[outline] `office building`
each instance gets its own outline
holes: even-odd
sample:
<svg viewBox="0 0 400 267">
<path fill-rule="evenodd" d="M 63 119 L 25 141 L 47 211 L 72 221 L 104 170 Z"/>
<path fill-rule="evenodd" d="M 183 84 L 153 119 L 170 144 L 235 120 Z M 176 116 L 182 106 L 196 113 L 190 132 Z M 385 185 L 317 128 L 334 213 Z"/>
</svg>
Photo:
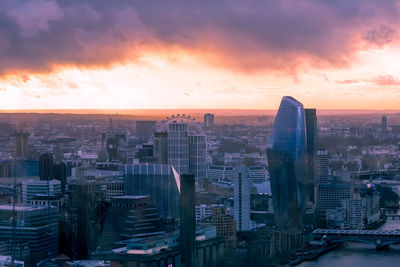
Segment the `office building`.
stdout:
<svg viewBox="0 0 400 267">
<path fill-rule="evenodd" d="M 179 234 L 175 232 L 147 238 L 137 238 L 128 240 L 121 242 L 124 246 L 114 250 L 115 260 L 111 261 L 117 265 L 128 266 L 155 267 L 160 266 L 187 267 L 193 264 L 192 266 L 200 267 L 221 266 L 224 262 L 221 261 L 224 252 L 222 239 L 216 235 L 216 230 L 215 226 L 204 225 L 196 227 L 195 236 L 195 245 L 194 262 L 188 264 L 181 261 L 184 256 L 181 248 L 179 244 L 180 241 Z"/>
<path fill-rule="evenodd" d="M 180 177 L 181 190 L 180 191 L 180 216 L 179 239 L 179 243 L 182 251 L 181 260 L 185 265 L 187 267 L 195 267 L 196 255 L 195 256 L 196 249 L 196 233 L 195 210 L 195 176 L 192 174 L 182 174 Z"/>
<path fill-rule="evenodd" d="M 369 183 L 356 190 L 353 194 L 349 202 L 349 229 L 355 229 L 360 230 L 367 229 L 370 225 L 378 223 L 380 218 L 380 208 L 379 203 L 380 195 L 374 184 Z"/>
<path fill-rule="evenodd" d="M 126 164 L 124 167 L 124 194 L 127 195 L 144 196 L 148 195 L 152 196 L 153 200 L 158 212 L 162 216 L 167 216 L 177 218 L 179 217 L 179 190 L 180 184 L 179 175 L 175 169 L 169 165 L 157 164 Z"/>
<path fill-rule="evenodd" d="M 98 178 L 96 179 L 97 183 L 105 187 L 106 190 L 105 195 L 105 200 L 106 202 L 110 202 L 113 197 L 116 197 L 124 195 L 124 181 L 123 177 L 104 177 L 102 178 Z"/>
<path fill-rule="evenodd" d="M 197 179 L 204 179 L 206 176 L 206 170 L 207 166 L 206 161 L 206 139 L 205 135 L 201 134 L 193 134 L 189 135 L 189 173 L 190 173 L 194 174 Z"/>
<path fill-rule="evenodd" d="M 69 183 L 66 197 L 66 209 L 68 216 L 66 219 L 66 252 L 72 259 L 86 259 L 90 252 L 94 251 L 97 248 L 100 235 L 104 220 L 106 207 L 105 200 L 105 187 L 95 181 L 85 180 L 71 180 Z"/>
<path fill-rule="evenodd" d="M 247 231 L 251 230 L 250 211 L 250 181 L 249 172 L 248 168 L 244 167 L 235 168 L 234 175 L 234 217 L 236 224 L 237 231 Z"/>
<path fill-rule="evenodd" d="M 348 217 L 349 207 L 348 208 L 349 202 L 354 190 L 352 186 L 348 184 L 336 183 L 331 183 L 327 184 L 321 184 L 316 187 L 316 202 L 317 220 L 321 227 L 325 227 L 327 220 L 327 210 L 330 210 L 338 208 L 342 208 L 342 207 L 346 209 L 346 222 L 348 222 L 349 216 Z"/>
<path fill-rule="evenodd" d="M 207 129 L 212 129 L 214 126 L 214 118 L 215 118 L 214 114 L 208 113 L 207 112 L 204 116 L 204 127 Z"/>
<path fill-rule="evenodd" d="M 102 233 L 100 243 L 102 249 L 115 247 L 115 242 L 133 238 L 139 238 L 142 236 L 147 236 L 156 235 L 164 232 L 164 228 L 159 215 L 152 201 L 151 196 L 118 196 L 111 199 L 110 207 L 108 208 Z"/>
<path fill-rule="evenodd" d="M 53 178 L 60 181 L 61 185 L 61 192 L 64 196 L 65 193 L 66 185 L 66 178 L 67 176 L 66 171 L 67 173 L 66 165 L 64 162 L 61 162 L 53 164 Z"/>
<path fill-rule="evenodd" d="M 35 264 L 41 260 L 57 256 L 59 252 L 58 237 L 59 239 L 58 220 L 57 208 L 49 206 L 34 206 L 25 204 L 23 205 L 15 205 L 15 209 L 12 205 L 0 205 L 0 239 L 11 240 L 18 242 L 27 242 L 29 247 L 30 253 L 29 264 Z M 15 215 L 16 221 L 14 227 L 12 227 L 12 219 Z"/>
<path fill-rule="evenodd" d="M 118 151 L 119 141 L 117 137 L 113 134 L 107 134 L 106 137 L 106 145 L 107 157 L 108 161 L 118 160 Z"/>
<path fill-rule="evenodd" d="M 329 154 L 327 150 L 318 150 L 317 153 L 317 159 L 316 178 L 316 185 L 328 183 L 329 181 L 329 173 L 328 160 Z"/>
<path fill-rule="evenodd" d="M 303 105 L 292 97 L 285 96 L 282 100 L 274 122 L 274 126 L 267 145 L 267 150 L 268 162 L 276 225 L 282 229 L 302 229 L 302 221 L 305 210 L 305 194 L 304 190 L 305 178 L 307 171 L 307 146 L 305 118 Z"/>
<path fill-rule="evenodd" d="M 174 116 L 163 121 L 157 131 L 157 136 L 155 136 L 155 154 L 159 159 L 160 163 L 162 158 L 165 162 L 165 158 L 163 153 L 165 149 L 163 137 L 167 136 L 167 156 L 168 162 L 179 174 L 184 173 L 191 173 L 195 174 L 196 180 L 201 180 L 205 178 L 206 174 L 206 137 L 201 125 L 192 118 L 184 114 L 180 115 Z M 164 132 L 164 136 L 160 134 Z"/>
<path fill-rule="evenodd" d="M 39 172 L 40 180 L 46 180 L 53 179 L 53 155 L 49 153 L 43 153 L 45 154 L 41 154 L 39 158 Z"/>
<path fill-rule="evenodd" d="M 197 205 L 195 206 L 196 214 L 196 222 L 198 223 L 206 219 L 211 219 L 211 218 L 213 215 L 215 209 L 218 208 L 225 208 L 225 213 L 231 216 L 233 216 L 233 209 L 223 204 L 200 204 L 202 205 Z"/>
<path fill-rule="evenodd" d="M 28 203 L 37 195 L 48 195 L 50 196 L 61 195 L 61 185 L 60 181 L 54 179 L 49 181 L 41 180 L 29 180 L 22 183 L 22 203 Z"/>
<path fill-rule="evenodd" d="M 317 143 L 317 120 L 316 109 L 305 109 L 306 128 L 307 148 L 307 178 L 305 182 L 306 190 L 306 200 L 314 201 L 314 187 L 316 172 L 316 165 Z"/>
<path fill-rule="evenodd" d="M 224 248 L 226 252 L 231 251 L 236 247 L 236 242 L 237 238 L 236 233 L 236 222 L 232 216 L 228 214 L 227 208 L 223 206 L 216 206 L 212 208 L 212 222 L 216 227 L 216 235 L 222 238 L 224 242 Z"/>
<path fill-rule="evenodd" d="M 178 122 L 177 121 L 169 124 L 168 127 L 168 163 L 176 169 L 179 174 L 185 173 L 189 173 L 189 145 L 187 125 L 186 123 Z"/>
<path fill-rule="evenodd" d="M 152 134 L 154 133 L 156 126 L 156 122 L 154 121 L 136 121 L 136 135 L 139 140 L 143 142 L 147 142 Z"/>
<path fill-rule="evenodd" d="M 266 170 L 264 166 L 250 166 L 248 167 L 249 171 L 250 182 L 256 184 L 260 184 L 265 182 L 266 180 Z"/>
</svg>

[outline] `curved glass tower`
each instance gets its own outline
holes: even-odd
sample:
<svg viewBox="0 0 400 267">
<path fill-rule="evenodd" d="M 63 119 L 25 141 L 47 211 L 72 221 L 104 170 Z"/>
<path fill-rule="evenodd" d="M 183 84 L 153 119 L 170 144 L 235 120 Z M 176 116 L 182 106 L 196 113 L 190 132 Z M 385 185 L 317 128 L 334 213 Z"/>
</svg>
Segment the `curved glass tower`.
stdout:
<svg viewBox="0 0 400 267">
<path fill-rule="evenodd" d="M 274 122 L 274 127 L 268 142 L 267 151 L 273 201 L 275 216 L 275 223 L 279 228 L 290 229 L 301 229 L 304 210 L 305 208 L 304 198 L 305 194 L 304 189 L 304 183 L 307 172 L 307 151 L 306 132 L 305 115 L 303 105 L 295 99 L 286 95 L 282 100 Z"/>
</svg>

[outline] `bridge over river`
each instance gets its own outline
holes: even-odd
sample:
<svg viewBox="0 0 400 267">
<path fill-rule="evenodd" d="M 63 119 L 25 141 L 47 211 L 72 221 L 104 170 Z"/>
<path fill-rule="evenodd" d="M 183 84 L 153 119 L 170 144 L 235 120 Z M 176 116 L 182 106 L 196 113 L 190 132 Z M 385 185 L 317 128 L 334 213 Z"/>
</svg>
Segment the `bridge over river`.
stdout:
<svg viewBox="0 0 400 267">
<path fill-rule="evenodd" d="M 377 249 L 381 248 L 386 247 L 392 244 L 400 244 L 400 230 L 387 231 L 383 230 L 350 230 L 328 229 L 317 229 L 313 231 L 314 239 L 321 239 L 325 236 L 330 240 L 357 242 L 372 244 L 376 244 L 375 245 Z"/>
</svg>

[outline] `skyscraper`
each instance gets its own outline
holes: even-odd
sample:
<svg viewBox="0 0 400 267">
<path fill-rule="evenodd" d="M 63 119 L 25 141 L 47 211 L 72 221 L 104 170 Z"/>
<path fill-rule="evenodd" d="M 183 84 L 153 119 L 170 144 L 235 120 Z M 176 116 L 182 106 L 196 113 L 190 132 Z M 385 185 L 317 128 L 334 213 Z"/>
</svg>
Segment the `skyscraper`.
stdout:
<svg viewBox="0 0 400 267">
<path fill-rule="evenodd" d="M 189 146 L 187 125 L 188 124 L 176 121 L 169 124 L 168 127 L 168 162 L 177 170 L 179 174 L 184 173 L 189 173 Z"/>
<path fill-rule="evenodd" d="M 189 172 L 194 174 L 196 178 L 200 178 L 201 179 L 206 177 L 206 139 L 205 135 L 201 134 L 191 134 L 193 135 L 189 135 Z"/>
<path fill-rule="evenodd" d="M 66 170 L 66 165 L 64 162 L 60 162 L 53 165 L 53 173 L 54 179 L 59 180 L 61 183 L 61 193 L 64 194 L 65 194 L 66 182 L 66 174 L 67 168 Z"/>
<path fill-rule="evenodd" d="M 170 165 L 154 164 L 126 164 L 124 167 L 124 187 L 125 195 L 130 195 L 139 196 L 148 195 L 152 196 L 155 205 L 160 215 L 178 218 L 179 216 L 179 189 L 180 185 L 179 176 L 175 170 Z"/>
<path fill-rule="evenodd" d="M 286 229 L 301 229 L 304 210 L 305 209 L 304 198 L 304 184 L 307 171 L 306 158 L 307 160 L 307 146 L 305 117 L 303 105 L 295 99 L 286 95 L 282 100 L 276 117 L 274 123 L 274 127 L 268 142 L 267 151 L 272 193 L 276 224 L 279 228 Z"/>
<path fill-rule="evenodd" d="M 194 173 L 196 179 L 204 179 L 206 176 L 206 136 L 200 124 L 190 117 L 184 114 L 180 115 L 179 114 L 166 119 L 162 122 L 155 135 L 154 143 L 155 143 L 154 149 L 155 155 L 158 159 L 159 162 L 164 164 L 166 160 L 179 174 L 184 173 Z M 167 141 L 167 146 L 165 146 L 165 138 Z M 167 148 L 167 153 L 165 153 L 165 148 Z"/>
<path fill-rule="evenodd" d="M 105 199 L 106 188 L 102 185 L 92 180 L 69 180 L 66 201 L 66 207 L 68 215 L 66 219 L 67 254 L 74 259 L 86 259 L 91 252 L 97 247 L 101 231 L 104 221 L 105 212 L 106 208 Z"/>
<path fill-rule="evenodd" d="M 329 155 L 327 150 L 318 150 L 317 153 L 317 159 L 316 178 L 316 184 L 318 185 L 328 183 L 328 177 L 329 173 L 328 164 L 328 155 Z"/>
<path fill-rule="evenodd" d="M 381 121 L 381 129 L 382 133 L 386 133 L 387 131 L 387 117 L 384 115 L 383 114 Z"/>
<path fill-rule="evenodd" d="M 236 222 L 236 227 L 238 231 L 247 231 L 251 230 L 250 211 L 250 176 L 249 171 L 247 167 L 239 167 L 235 168 L 234 175 L 234 218 Z"/>
<path fill-rule="evenodd" d="M 26 157 L 27 155 L 28 147 L 27 149 L 28 134 L 24 132 L 17 132 L 15 135 L 15 147 L 16 157 Z"/>
<path fill-rule="evenodd" d="M 214 127 L 214 116 L 215 118 L 214 114 L 209 113 L 205 113 L 207 114 L 204 114 L 204 126 L 205 128 L 210 129 Z"/>
<path fill-rule="evenodd" d="M 49 153 L 43 153 L 45 154 L 41 154 L 39 158 L 39 172 L 40 180 L 48 180 L 53 178 L 53 155 Z"/>
<path fill-rule="evenodd" d="M 314 185 L 316 169 L 316 163 L 317 141 L 317 122 L 316 109 L 305 109 L 306 128 L 307 146 L 307 166 L 306 193 L 306 197 L 309 201 L 314 199 Z"/>
</svg>

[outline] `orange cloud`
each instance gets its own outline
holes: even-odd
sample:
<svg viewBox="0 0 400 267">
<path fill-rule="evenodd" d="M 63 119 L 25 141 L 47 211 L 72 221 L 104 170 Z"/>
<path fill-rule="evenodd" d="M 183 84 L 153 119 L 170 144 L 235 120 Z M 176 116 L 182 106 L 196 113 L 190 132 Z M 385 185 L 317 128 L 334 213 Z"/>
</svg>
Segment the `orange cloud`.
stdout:
<svg viewBox="0 0 400 267">
<path fill-rule="evenodd" d="M 182 53 L 189 54 L 210 65 L 241 72 L 253 72 L 265 70 L 287 73 L 294 76 L 298 68 L 311 66 L 320 68 L 343 67 L 353 63 L 355 52 L 371 46 L 380 46 L 397 41 L 397 27 L 400 18 L 397 0 L 389 0 L 379 3 L 375 0 L 335 1 L 322 1 L 308 0 L 300 1 L 274 0 L 258 1 L 254 0 L 244 1 L 234 0 L 189 2 L 177 0 L 163 1 L 151 5 L 143 1 L 119 1 L 99 0 L 90 2 L 72 1 L 39 0 L 34 2 L 26 0 L 12 1 L 8 0 L 0 2 L 0 75 L 28 73 L 44 73 L 71 66 L 82 68 L 106 68 L 119 64 L 135 61 L 141 62 L 147 55 L 156 55 L 168 58 L 172 62 L 180 57 Z"/>
<path fill-rule="evenodd" d="M 400 86 L 400 80 L 394 76 L 392 75 L 381 75 L 383 76 L 378 76 L 373 79 L 369 80 L 374 84 L 380 86 Z"/>
</svg>

